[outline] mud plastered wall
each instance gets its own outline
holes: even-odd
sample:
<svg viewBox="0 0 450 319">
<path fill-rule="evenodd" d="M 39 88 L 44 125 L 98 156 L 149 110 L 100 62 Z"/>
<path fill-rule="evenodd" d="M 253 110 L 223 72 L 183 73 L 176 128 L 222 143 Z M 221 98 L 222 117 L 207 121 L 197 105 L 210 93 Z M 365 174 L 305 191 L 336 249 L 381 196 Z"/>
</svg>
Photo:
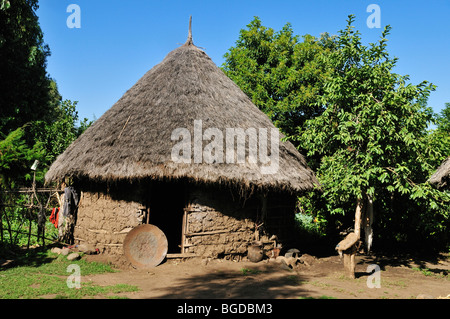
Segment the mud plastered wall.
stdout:
<svg viewBox="0 0 450 319">
<path fill-rule="evenodd" d="M 189 199 L 189 204 L 186 209 L 186 240 L 185 252 L 194 254 L 205 257 L 218 258 L 226 257 L 236 255 L 245 255 L 249 244 L 255 240 L 255 227 L 261 207 L 259 200 L 256 198 L 244 199 L 237 197 L 229 191 L 223 190 L 195 188 L 190 192 Z"/>
<path fill-rule="evenodd" d="M 293 232 L 295 200 L 288 196 L 272 195 L 266 196 L 267 201 L 263 204 L 262 196 L 256 194 L 246 198 L 241 198 L 228 191 L 220 191 L 212 189 L 206 189 L 196 188 L 189 194 L 189 204 L 186 209 L 186 232 L 185 253 L 193 253 L 202 257 L 221 258 L 232 258 L 236 256 L 245 257 L 249 246 L 253 241 L 258 240 L 262 243 L 267 256 L 271 256 L 271 251 L 277 243 L 269 238 L 276 234 L 279 241 L 284 242 L 290 246 L 289 237 L 296 236 Z M 265 210 L 262 205 L 266 205 Z"/>
<path fill-rule="evenodd" d="M 111 199 L 111 197 L 100 192 L 81 192 L 81 197 L 76 224 L 74 232 L 75 243 L 88 243 L 93 245 L 103 253 L 118 255 L 123 254 L 123 242 L 128 232 L 135 227 L 142 224 L 143 214 L 140 210 L 141 206 L 138 202 Z"/>
</svg>

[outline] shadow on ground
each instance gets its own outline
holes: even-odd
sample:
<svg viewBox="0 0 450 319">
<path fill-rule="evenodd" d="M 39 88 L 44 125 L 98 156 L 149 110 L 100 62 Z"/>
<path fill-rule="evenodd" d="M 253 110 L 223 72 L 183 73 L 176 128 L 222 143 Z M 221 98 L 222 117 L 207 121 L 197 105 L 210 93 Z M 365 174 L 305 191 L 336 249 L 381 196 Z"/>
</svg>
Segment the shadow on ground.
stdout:
<svg viewBox="0 0 450 319">
<path fill-rule="evenodd" d="M 169 291 L 165 289 L 159 289 L 162 294 L 160 298 L 187 299 L 265 299 L 301 297 L 303 291 L 301 287 L 303 279 L 296 271 L 284 270 L 280 270 L 280 266 L 268 265 L 259 266 L 249 269 L 245 268 L 234 271 L 222 271 L 206 273 L 187 277 L 179 280 Z"/>
<path fill-rule="evenodd" d="M 38 267 L 46 263 L 50 263 L 55 259 L 48 256 L 48 251 L 52 246 L 32 248 L 27 249 L 13 246 L 15 247 L 0 247 L 0 271 L 11 268 L 25 266 Z"/>
</svg>

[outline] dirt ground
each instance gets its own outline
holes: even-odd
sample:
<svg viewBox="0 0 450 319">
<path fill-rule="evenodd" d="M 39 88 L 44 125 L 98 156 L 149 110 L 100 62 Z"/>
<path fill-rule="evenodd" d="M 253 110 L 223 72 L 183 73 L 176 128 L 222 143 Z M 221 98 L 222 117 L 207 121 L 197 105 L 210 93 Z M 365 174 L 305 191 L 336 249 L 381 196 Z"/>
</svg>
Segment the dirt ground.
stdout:
<svg viewBox="0 0 450 319">
<path fill-rule="evenodd" d="M 131 299 L 151 299 L 155 298 L 174 299 L 275 299 L 321 298 L 354 299 L 406 299 L 450 297 L 450 256 L 446 254 L 429 260 L 419 260 L 411 258 L 395 258 L 364 256 L 357 256 L 356 279 L 350 279 L 345 274 L 342 260 L 337 256 L 316 258 L 311 256 L 308 260 L 308 264 L 302 264 L 292 269 L 273 260 L 264 260 L 258 263 L 243 261 L 189 259 L 183 260 L 167 260 L 157 267 L 149 269 L 135 269 L 123 266 L 119 272 L 83 277 L 83 281 L 91 281 L 99 285 L 129 284 L 139 287 L 139 291 L 123 295 Z M 372 273 L 367 272 L 368 266 L 375 264 L 380 267 L 380 288 L 369 288 L 368 283 L 376 283 Z M 104 257 L 99 256 L 87 256 L 90 260 L 105 261 Z"/>
</svg>

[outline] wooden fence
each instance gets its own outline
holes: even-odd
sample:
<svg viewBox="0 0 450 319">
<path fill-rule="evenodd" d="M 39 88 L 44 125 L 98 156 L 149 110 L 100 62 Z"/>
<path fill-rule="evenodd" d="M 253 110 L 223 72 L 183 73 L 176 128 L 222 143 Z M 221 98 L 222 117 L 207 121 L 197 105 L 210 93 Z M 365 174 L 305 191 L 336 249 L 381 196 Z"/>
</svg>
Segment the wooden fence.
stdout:
<svg viewBox="0 0 450 319">
<path fill-rule="evenodd" d="M 45 224 L 49 217 L 53 207 L 61 207 L 60 196 L 61 191 L 50 188 L 36 188 L 34 181 L 32 188 L 25 188 L 5 190 L 0 190 L 0 243 L 6 243 L 5 231 L 9 236 L 9 242 L 12 246 L 16 242 L 19 235 L 27 235 L 27 250 L 30 246 L 31 237 L 37 237 L 37 241 L 41 240 L 43 247 L 46 243 L 45 240 L 55 241 L 55 238 L 45 238 Z M 37 232 L 33 233 L 32 228 L 33 223 L 37 223 Z"/>
</svg>

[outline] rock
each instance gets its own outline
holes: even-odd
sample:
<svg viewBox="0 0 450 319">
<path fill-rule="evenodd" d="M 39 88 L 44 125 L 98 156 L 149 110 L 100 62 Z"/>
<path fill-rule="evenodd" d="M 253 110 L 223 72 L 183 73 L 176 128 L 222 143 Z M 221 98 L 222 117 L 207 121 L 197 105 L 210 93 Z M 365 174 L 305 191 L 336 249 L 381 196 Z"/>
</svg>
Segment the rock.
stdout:
<svg viewBox="0 0 450 319">
<path fill-rule="evenodd" d="M 292 257 L 296 258 L 300 257 L 300 251 L 297 249 L 290 249 L 285 253 L 285 257 L 288 258 Z"/>
<path fill-rule="evenodd" d="M 434 297 L 430 295 L 426 294 L 420 294 L 415 298 L 418 299 L 434 299 Z"/>
<path fill-rule="evenodd" d="M 285 257 L 283 256 L 278 256 L 275 258 L 275 262 L 280 263 L 285 262 Z"/>
<path fill-rule="evenodd" d="M 303 254 L 299 259 L 301 262 L 307 266 L 311 266 L 316 260 L 316 257 L 307 254 Z"/>
<path fill-rule="evenodd" d="M 201 264 L 204 266 L 207 266 L 210 260 L 208 259 L 210 258 L 205 258 L 201 260 Z"/>
<path fill-rule="evenodd" d="M 65 256 L 69 255 L 70 251 L 70 249 L 65 247 L 61 249 L 61 255 Z"/>
<path fill-rule="evenodd" d="M 78 250 L 81 252 L 85 253 L 89 255 L 96 254 L 97 252 L 94 246 L 90 244 L 82 244 L 78 245 Z"/>
<path fill-rule="evenodd" d="M 80 259 L 80 255 L 79 254 L 75 252 L 76 253 L 72 253 L 67 256 L 67 260 L 72 261 Z"/>
<path fill-rule="evenodd" d="M 51 249 L 51 253 L 60 254 L 61 254 L 61 248 L 55 247 L 54 247 Z"/>
<path fill-rule="evenodd" d="M 287 265 L 292 269 L 296 267 L 297 266 L 298 258 L 292 257 L 290 257 L 286 258 L 285 256 L 285 260 Z"/>
<path fill-rule="evenodd" d="M 280 266 L 282 269 L 289 270 L 291 271 L 292 269 L 288 264 L 285 257 L 281 256 L 280 256 L 281 258 L 276 261 L 280 263 Z"/>
</svg>

